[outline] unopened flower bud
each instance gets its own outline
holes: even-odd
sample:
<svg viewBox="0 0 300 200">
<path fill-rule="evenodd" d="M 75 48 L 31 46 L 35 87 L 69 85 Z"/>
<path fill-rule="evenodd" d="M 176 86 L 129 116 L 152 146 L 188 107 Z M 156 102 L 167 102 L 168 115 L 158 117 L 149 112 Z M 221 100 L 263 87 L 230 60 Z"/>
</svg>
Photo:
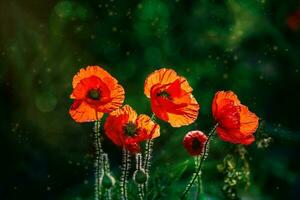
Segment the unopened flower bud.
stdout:
<svg viewBox="0 0 300 200">
<path fill-rule="evenodd" d="M 133 175 L 133 181 L 134 179 L 135 183 L 140 184 L 142 184 L 146 182 L 148 178 L 148 174 L 143 170 L 145 169 L 139 169 L 135 171 Z"/>
<path fill-rule="evenodd" d="M 109 173 L 105 173 L 102 178 L 101 181 L 102 185 L 105 189 L 109 189 L 113 187 L 115 183 L 116 182 L 114 177 Z"/>
</svg>

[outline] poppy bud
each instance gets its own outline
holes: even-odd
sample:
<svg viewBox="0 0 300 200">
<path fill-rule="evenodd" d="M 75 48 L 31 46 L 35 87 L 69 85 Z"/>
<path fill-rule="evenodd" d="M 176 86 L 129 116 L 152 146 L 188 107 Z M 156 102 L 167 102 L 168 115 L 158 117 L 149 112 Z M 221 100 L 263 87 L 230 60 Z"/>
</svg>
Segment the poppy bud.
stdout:
<svg viewBox="0 0 300 200">
<path fill-rule="evenodd" d="M 203 153 L 205 144 L 207 140 L 207 136 L 202 132 L 198 130 L 194 131 L 192 131 L 188 132 L 184 138 L 183 143 L 183 144 L 185 148 L 188 152 L 190 155 L 195 156 L 200 155 Z"/>
<path fill-rule="evenodd" d="M 134 179 L 135 183 L 139 184 L 142 184 L 146 182 L 148 178 L 148 174 L 146 173 L 144 169 L 139 169 L 135 171 L 133 175 L 133 181 Z"/>
<path fill-rule="evenodd" d="M 102 186 L 106 189 L 109 189 L 113 187 L 115 183 L 116 182 L 114 177 L 109 173 L 105 173 L 101 179 Z"/>
</svg>

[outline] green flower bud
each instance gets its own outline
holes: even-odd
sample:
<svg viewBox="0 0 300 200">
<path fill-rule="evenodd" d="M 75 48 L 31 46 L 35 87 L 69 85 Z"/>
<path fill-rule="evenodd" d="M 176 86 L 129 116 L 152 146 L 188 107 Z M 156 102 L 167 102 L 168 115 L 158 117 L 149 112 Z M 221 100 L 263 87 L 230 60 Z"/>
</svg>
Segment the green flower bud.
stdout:
<svg viewBox="0 0 300 200">
<path fill-rule="evenodd" d="M 135 183 L 140 184 L 142 184 L 146 182 L 148 178 L 148 174 L 143 170 L 145 169 L 138 169 L 140 170 L 136 170 L 133 175 L 133 181 L 134 179 Z"/>
<path fill-rule="evenodd" d="M 105 173 L 102 178 L 101 181 L 102 186 L 106 189 L 109 189 L 114 186 L 115 182 L 116 182 L 114 177 L 110 174 L 109 173 Z"/>
</svg>

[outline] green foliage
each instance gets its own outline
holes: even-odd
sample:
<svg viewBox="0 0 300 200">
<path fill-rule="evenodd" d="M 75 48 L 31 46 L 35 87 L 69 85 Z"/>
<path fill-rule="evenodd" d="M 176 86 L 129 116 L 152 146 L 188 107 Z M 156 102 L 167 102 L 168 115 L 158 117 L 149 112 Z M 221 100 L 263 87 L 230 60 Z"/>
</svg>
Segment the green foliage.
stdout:
<svg viewBox="0 0 300 200">
<path fill-rule="evenodd" d="M 151 190 L 149 192 L 150 199 L 166 199 L 173 198 L 177 199 L 179 197 L 180 193 L 183 188 L 178 187 L 179 181 L 182 175 L 186 170 L 189 162 L 187 161 L 181 163 L 170 166 L 164 166 L 164 168 L 157 168 L 152 176 L 150 180 L 150 186 Z"/>
<path fill-rule="evenodd" d="M 222 188 L 222 190 L 226 199 L 229 199 L 236 200 L 241 198 L 238 195 L 237 191 L 240 185 L 244 185 L 244 189 L 247 190 L 250 186 L 250 171 L 249 164 L 246 157 L 247 151 L 244 146 L 238 145 L 236 151 L 238 152 L 234 155 L 229 155 L 231 154 L 226 155 L 224 159 L 222 164 L 217 165 L 218 171 L 222 173 L 224 176 L 224 182 Z"/>
</svg>

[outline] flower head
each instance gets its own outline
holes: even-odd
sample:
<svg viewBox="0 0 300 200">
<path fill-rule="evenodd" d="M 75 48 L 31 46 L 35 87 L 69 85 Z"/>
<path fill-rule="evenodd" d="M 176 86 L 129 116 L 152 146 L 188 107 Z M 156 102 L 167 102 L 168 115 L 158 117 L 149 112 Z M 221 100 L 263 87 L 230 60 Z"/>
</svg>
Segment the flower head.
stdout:
<svg viewBox="0 0 300 200">
<path fill-rule="evenodd" d="M 183 141 L 183 145 L 190 155 L 195 156 L 203 154 L 205 144 L 208 138 L 207 137 L 204 133 L 198 130 L 194 130 L 196 131 L 191 131 L 186 134 Z"/>
<path fill-rule="evenodd" d="M 74 101 L 69 111 L 72 118 L 77 122 L 87 122 L 99 120 L 103 115 L 103 113 L 108 113 L 120 107 L 124 100 L 124 90 L 122 86 L 118 84 L 118 81 L 113 77 L 105 70 L 98 66 L 89 66 L 86 68 L 81 70 L 74 76 L 72 86 L 73 84 L 73 91 L 70 98 L 75 100 Z"/>
<path fill-rule="evenodd" d="M 248 107 L 241 104 L 236 94 L 231 91 L 218 91 L 215 95 L 212 105 L 212 112 L 214 117 L 218 124 L 216 131 L 221 139 L 225 141 L 237 144 L 243 144 L 247 145 L 252 143 L 255 139 L 253 135 L 258 127 L 259 119 L 256 115 L 249 110 Z"/>
<path fill-rule="evenodd" d="M 148 76 L 145 82 L 144 88 L 144 92 L 147 97 L 151 99 L 151 104 L 152 110 L 157 117 L 161 119 L 170 123 L 174 127 L 179 127 L 184 125 L 188 125 L 194 122 L 197 118 L 199 109 L 199 105 L 194 97 L 193 98 L 192 92 L 193 90 L 185 78 L 177 75 L 175 71 L 171 69 L 167 69 L 163 68 L 154 72 Z"/>
<path fill-rule="evenodd" d="M 300 27 L 300 9 L 298 9 L 288 16 L 287 20 L 287 24 L 289 28 L 293 31 L 299 31 Z"/>
<path fill-rule="evenodd" d="M 139 143 L 145 140 L 156 138 L 160 135 L 160 129 L 159 125 L 155 123 L 151 120 L 149 116 L 143 114 L 138 116 L 136 112 L 128 105 L 126 105 L 114 111 L 109 114 L 104 125 L 105 134 L 117 145 L 127 149 L 132 153 L 136 153 L 140 151 L 140 147 Z"/>
</svg>

